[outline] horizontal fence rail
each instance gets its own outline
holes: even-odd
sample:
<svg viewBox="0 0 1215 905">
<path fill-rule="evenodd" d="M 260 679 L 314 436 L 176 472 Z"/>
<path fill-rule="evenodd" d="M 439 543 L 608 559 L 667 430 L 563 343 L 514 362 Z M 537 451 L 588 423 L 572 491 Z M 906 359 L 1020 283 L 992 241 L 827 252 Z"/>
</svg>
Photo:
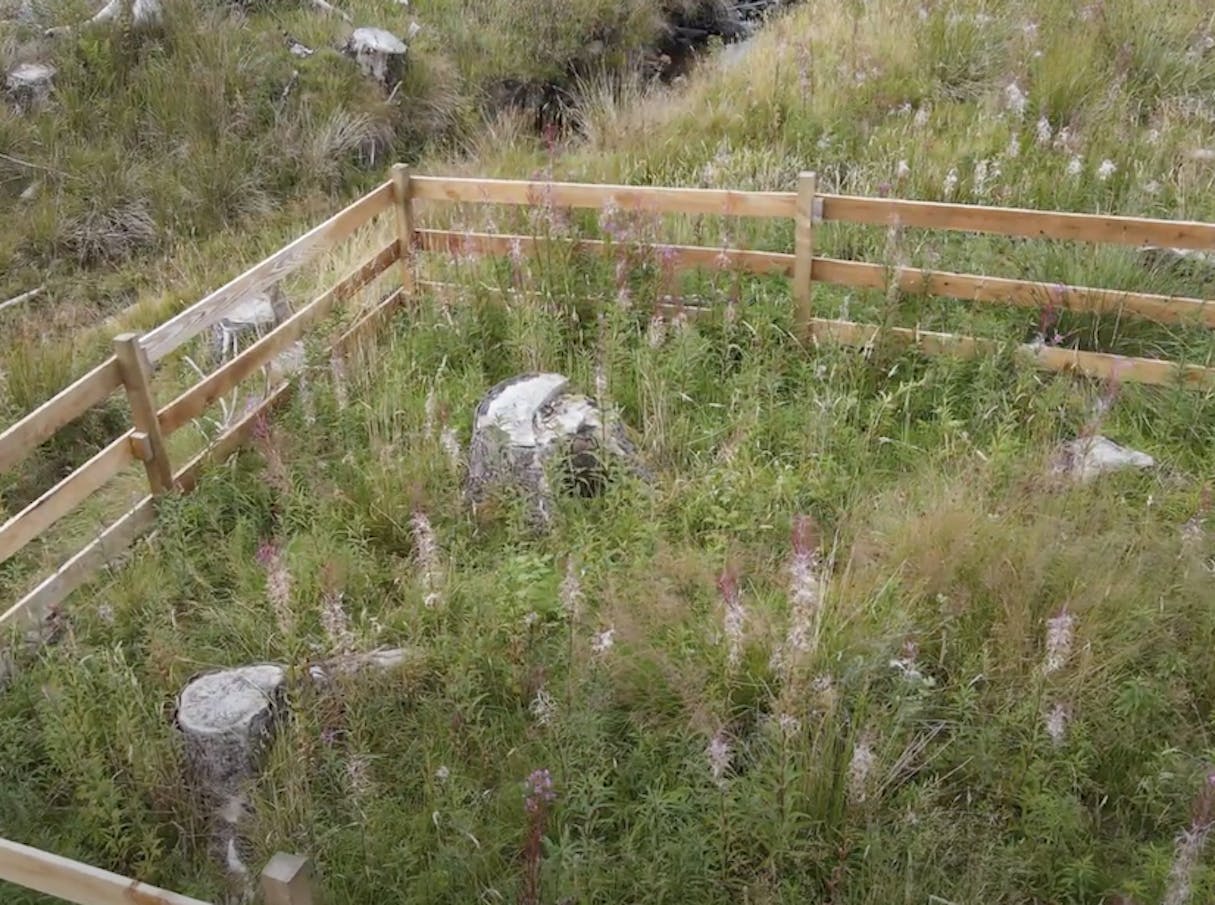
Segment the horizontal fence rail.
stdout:
<svg viewBox="0 0 1215 905">
<path fill-rule="evenodd" d="M 4 839 L 0 839 L 0 879 L 78 905 L 211 905 L 200 900 L 146 884 L 85 864 Z"/>
</svg>

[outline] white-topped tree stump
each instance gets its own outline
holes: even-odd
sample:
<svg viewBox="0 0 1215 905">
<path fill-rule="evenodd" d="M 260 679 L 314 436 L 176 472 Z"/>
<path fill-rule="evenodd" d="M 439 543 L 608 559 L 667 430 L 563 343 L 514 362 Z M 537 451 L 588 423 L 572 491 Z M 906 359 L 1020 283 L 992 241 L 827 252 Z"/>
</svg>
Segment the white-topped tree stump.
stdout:
<svg viewBox="0 0 1215 905">
<path fill-rule="evenodd" d="M 372 27 L 361 27 L 354 30 L 343 46 L 343 51 L 357 62 L 363 73 L 386 88 L 390 88 L 401 80 L 404 73 L 407 45 L 395 35 L 383 29 Z"/>
<path fill-rule="evenodd" d="M 623 424 L 606 416 L 595 400 L 570 391 L 568 379 L 558 373 L 525 374 L 503 381 L 489 391 L 476 410 L 470 447 L 467 492 L 474 505 L 483 501 L 494 487 L 512 486 L 523 491 L 534 521 L 544 527 L 551 518 L 550 472 L 557 472 L 571 490 L 587 497 L 601 491 L 605 483 L 609 461 L 614 460 L 642 479 L 650 478 Z"/>
<path fill-rule="evenodd" d="M 18 111 L 26 112 L 38 109 L 47 103 L 51 95 L 56 68 L 48 64 L 38 63 L 21 63 L 7 73 L 5 81 L 5 95 Z"/>
<path fill-rule="evenodd" d="M 184 741 L 186 757 L 192 771 L 205 791 L 223 801 L 235 796 L 243 783 L 255 775 L 263 752 L 285 708 L 286 670 L 276 664 L 257 664 L 203 674 L 192 679 L 179 696 L 176 720 Z"/>
</svg>

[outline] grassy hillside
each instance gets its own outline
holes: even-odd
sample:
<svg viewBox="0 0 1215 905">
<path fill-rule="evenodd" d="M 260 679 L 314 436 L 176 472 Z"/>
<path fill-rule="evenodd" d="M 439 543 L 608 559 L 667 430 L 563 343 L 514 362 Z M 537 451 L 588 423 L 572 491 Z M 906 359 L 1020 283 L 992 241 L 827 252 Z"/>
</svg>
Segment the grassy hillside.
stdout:
<svg viewBox="0 0 1215 905">
<path fill-rule="evenodd" d="M 338 380 L 317 360 L 307 392 L 191 497 L 169 501 L 155 543 L 73 598 L 64 638 L 36 655 L 19 652 L 19 670 L 0 700 L 0 833 L 208 898 L 238 886 L 207 853 L 209 814 L 182 779 L 183 755 L 166 713 L 186 679 L 201 669 L 273 659 L 293 668 L 292 712 L 250 797 L 248 865 L 284 849 L 316 858 L 328 902 L 798 902 L 1201 903 L 1215 896 L 1208 836 L 1215 823 L 1211 579 L 1215 552 L 1202 499 L 1215 462 L 1215 395 L 1041 376 L 1002 356 L 970 362 L 803 346 L 791 335 L 785 282 L 705 272 L 676 282 L 658 266 L 625 271 L 554 253 L 530 262 L 439 262 L 454 295 L 421 300 L 370 358 Z M 1077 16 L 1045 2 L 807 4 L 770 26 L 739 61 L 725 57 L 657 96 L 603 79 L 579 141 L 548 149 L 503 118 L 459 160 L 430 158 L 428 168 L 783 189 L 814 168 L 828 189 L 1212 219 L 1211 167 L 1187 152 L 1215 145 L 1208 109 L 1215 87 L 1211 13 L 1200 4 L 1108 0 Z M 601 498 L 562 500 L 550 534 L 528 531 L 520 501 L 505 497 L 471 514 L 461 493 L 462 457 L 476 401 L 497 379 L 533 369 L 560 370 L 623 414 L 658 476 L 650 487 L 620 474 Z M 1209 277 L 1145 265 L 1136 252 L 843 228 L 821 231 L 826 254 L 1209 296 Z M 1214 350 L 1205 332 L 871 293 L 817 287 L 819 310 L 1023 339 L 1049 322 L 1048 341 L 1207 360 Z M 1159 467 L 1072 486 L 1049 473 L 1057 443 L 1094 430 L 1153 454 Z M 304 678 L 312 662 L 381 645 L 414 651 L 403 668 L 316 689 Z M 788 249 L 788 224 L 746 227 L 709 218 L 666 222 L 660 236 Z M 660 295 L 712 303 L 714 312 L 691 323 L 652 318 Z M 648 242 L 657 227 L 603 211 L 582 225 Z"/>
</svg>

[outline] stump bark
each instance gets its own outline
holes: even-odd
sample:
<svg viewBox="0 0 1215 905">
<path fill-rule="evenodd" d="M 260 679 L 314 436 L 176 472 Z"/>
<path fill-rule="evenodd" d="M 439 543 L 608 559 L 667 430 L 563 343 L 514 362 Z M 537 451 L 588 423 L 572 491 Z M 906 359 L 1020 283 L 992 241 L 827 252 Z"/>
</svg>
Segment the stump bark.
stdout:
<svg viewBox="0 0 1215 905">
<path fill-rule="evenodd" d="M 354 30 L 343 47 L 344 52 L 356 61 L 364 74 L 388 89 L 403 77 L 407 45 L 395 35 L 383 29 L 370 27 L 361 27 Z"/>
<path fill-rule="evenodd" d="M 8 72 L 5 81 L 5 92 L 9 100 L 19 112 L 28 112 L 44 106 L 50 98 L 56 69 L 49 64 L 37 63 L 24 63 L 18 65 Z"/>
<path fill-rule="evenodd" d="M 228 801 L 235 797 L 241 784 L 255 774 L 262 754 L 285 707 L 286 670 L 276 664 L 258 664 L 204 674 L 191 680 L 179 696 L 176 722 L 184 741 L 187 761 L 203 789 L 221 801 Z"/>
<path fill-rule="evenodd" d="M 474 505 L 483 501 L 494 488 L 512 486 L 523 491 L 533 519 L 542 527 L 550 521 L 552 492 L 550 473 L 562 479 L 565 488 L 586 497 L 601 492 L 606 481 L 609 464 L 614 460 L 641 478 L 650 478 L 623 424 L 605 414 L 594 399 L 570 391 L 568 379 L 557 373 L 524 374 L 501 382 L 489 391 L 476 410 L 470 448 L 466 490 Z"/>
</svg>

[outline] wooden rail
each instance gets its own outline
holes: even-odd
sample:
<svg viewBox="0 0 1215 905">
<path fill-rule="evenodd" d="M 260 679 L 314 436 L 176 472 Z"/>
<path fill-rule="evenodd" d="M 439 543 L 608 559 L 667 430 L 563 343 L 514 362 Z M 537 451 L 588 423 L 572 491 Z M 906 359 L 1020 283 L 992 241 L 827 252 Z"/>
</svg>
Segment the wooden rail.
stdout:
<svg viewBox="0 0 1215 905">
<path fill-rule="evenodd" d="M 162 889 L 85 864 L 4 839 L 0 839 L 0 879 L 48 895 L 79 905 L 210 905 L 200 900 Z"/>
<path fill-rule="evenodd" d="M 385 183 L 184 311 L 152 330 L 143 337 L 142 343 L 151 361 L 156 362 L 202 331 L 218 322 L 234 303 L 252 294 L 263 291 L 313 259 L 320 253 L 347 238 L 359 227 L 387 209 L 392 201 L 393 187 L 391 181 Z"/>
</svg>

